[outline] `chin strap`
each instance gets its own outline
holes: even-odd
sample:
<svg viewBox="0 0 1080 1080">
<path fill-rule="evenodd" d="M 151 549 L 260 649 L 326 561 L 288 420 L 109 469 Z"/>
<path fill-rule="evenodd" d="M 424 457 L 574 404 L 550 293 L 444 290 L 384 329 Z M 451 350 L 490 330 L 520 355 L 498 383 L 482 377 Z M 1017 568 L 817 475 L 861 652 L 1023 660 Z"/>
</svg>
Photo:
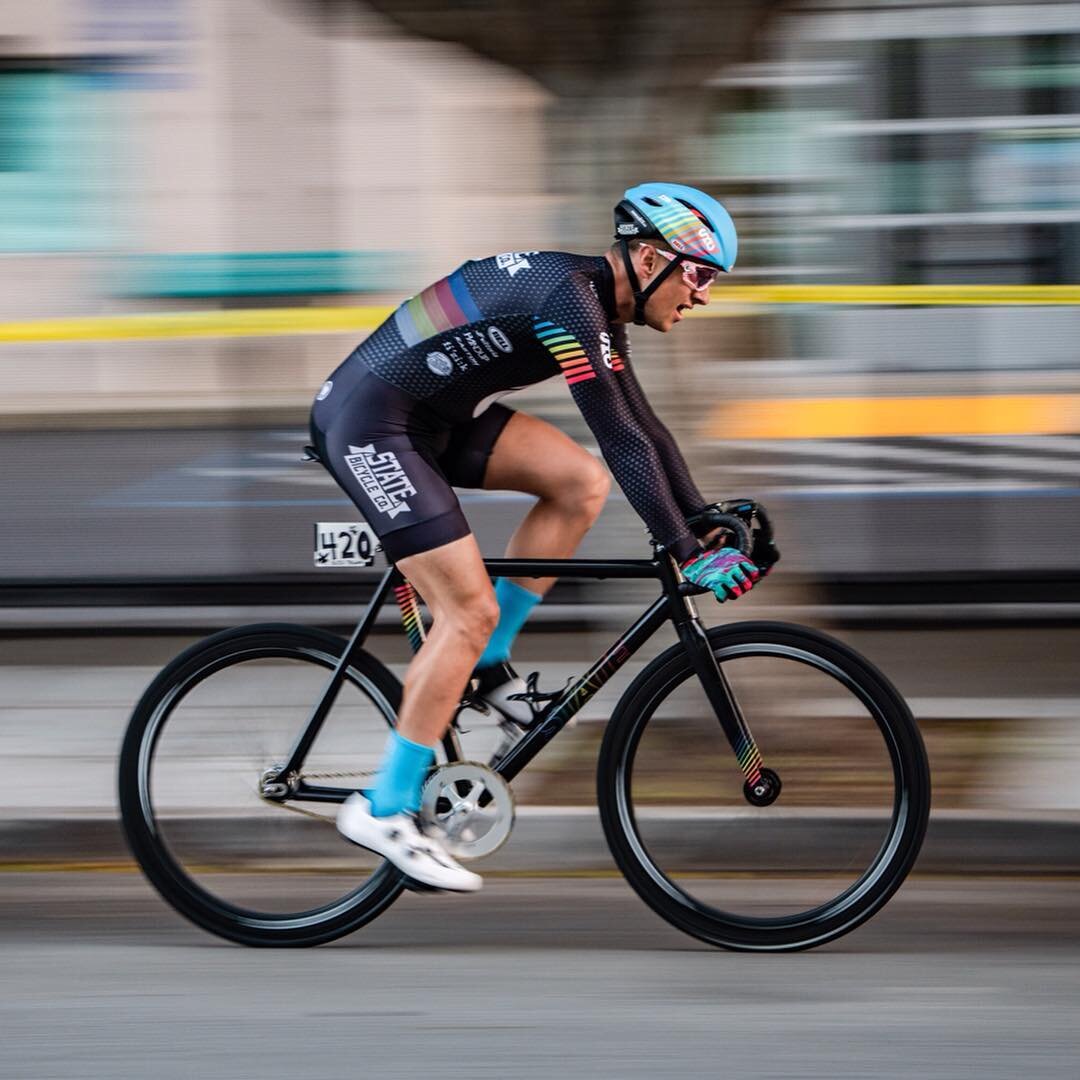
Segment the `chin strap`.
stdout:
<svg viewBox="0 0 1080 1080">
<path fill-rule="evenodd" d="M 628 240 L 620 237 L 620 248 L 629 283 L 632 290 L 635 304 L 634 317 L 634 325 L 645 325 L 645 307 L 648 299 L 652 294 L 672 272 L 681 267 L 681 257 L 669 262 L 646 288 L 642 290 L 630 253 Z"/>
</svg>

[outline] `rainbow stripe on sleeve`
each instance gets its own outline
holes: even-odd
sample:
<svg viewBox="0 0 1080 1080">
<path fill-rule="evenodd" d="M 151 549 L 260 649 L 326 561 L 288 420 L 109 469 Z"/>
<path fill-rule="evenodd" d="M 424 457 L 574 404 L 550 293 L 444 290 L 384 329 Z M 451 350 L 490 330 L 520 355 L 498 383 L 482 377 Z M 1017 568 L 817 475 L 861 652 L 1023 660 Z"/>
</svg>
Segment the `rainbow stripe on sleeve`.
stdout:
<svg viewBox="0 0 1080 1080">
<path fill-rule="evenodd" d="M 557 361 L 569 385 L 595 378 L 596 374 L 584 348 L 576 338 L 566 330 L 548 321 L 534 320 L 534 329 L 538 338 Z"/>
<path fill-rule="evenodd" d="M 406 346 L 412 347 L 429 338 L 457 327 L 482 320 L 484 316 L 473 299 L 459 269 L 427 288 L 401 305 L 394 314 L 394 321 Z"/>
</svg>

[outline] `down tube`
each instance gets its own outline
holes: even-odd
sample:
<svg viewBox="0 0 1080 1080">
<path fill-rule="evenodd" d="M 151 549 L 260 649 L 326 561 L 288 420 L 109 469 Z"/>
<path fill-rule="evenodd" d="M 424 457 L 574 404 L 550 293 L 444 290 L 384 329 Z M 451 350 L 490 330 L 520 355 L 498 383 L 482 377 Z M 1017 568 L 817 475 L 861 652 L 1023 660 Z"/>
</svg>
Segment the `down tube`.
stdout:
<svg viewBox="0 0 1080 1080">
<path fill-rule="evenodd" d="M 548 710 L 543 720 L 520 740 L 494 765 L 494 769 L 508 781 L 514 778 L 532 759 L 655 632 L 669 618 L 670 602 L 668 596 L 660 596 L 641 616 L 580 679 L 570 686 Z"/>
</svg>

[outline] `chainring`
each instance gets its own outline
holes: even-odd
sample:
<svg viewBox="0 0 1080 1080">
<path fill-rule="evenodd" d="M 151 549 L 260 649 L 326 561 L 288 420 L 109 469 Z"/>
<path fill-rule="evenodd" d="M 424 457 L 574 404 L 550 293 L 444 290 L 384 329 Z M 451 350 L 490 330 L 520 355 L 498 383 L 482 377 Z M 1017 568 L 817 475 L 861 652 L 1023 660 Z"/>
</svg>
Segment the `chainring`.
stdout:
<svg viewBox="0 0 1080 1080">
<path fill-rule="evenodd" d="M 503 778 L 485 765 L 473 762 L 455 762 L 438 766 L 427 780 L 422 790 L 420 815 L 424 824 L 437 830 L 443 837 L 446 848 L 456 859 L 469 860 L 488 855 L 499 849 L 509 836 L 514 823 L 515 805 L 511 790 Z M 490 796 L 484 806 L 479 805 L 486 796 Z"/>
</svg>

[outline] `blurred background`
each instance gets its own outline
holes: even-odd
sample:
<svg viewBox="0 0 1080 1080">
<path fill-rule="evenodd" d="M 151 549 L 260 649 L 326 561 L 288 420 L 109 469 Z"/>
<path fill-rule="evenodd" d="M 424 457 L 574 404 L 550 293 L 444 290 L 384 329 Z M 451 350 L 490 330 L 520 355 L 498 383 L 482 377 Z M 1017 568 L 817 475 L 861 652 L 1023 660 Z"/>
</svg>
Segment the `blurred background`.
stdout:
<svg viewBox="0 0 1080 1080">
<path fill-rule="evenodd" d="M 323 476 L 295 460 L 313 390 L 389 308 L 463 260 L 517 247 L 600 251 L 611 239 L 610 208 L 628 184 L 665 176 L 706 188 L 729 206 L 742 236 L 737 274 L 717 287 L 711 311 L 669 336 L 634 334 L 638 368 L 711 494 L 755 493 L 782 517 L 786 573 L 806 576 L 831 600 L 938 601 L 1078 601 L 1076 333 L 1080 250 L 1080 22 L 1072 5 L 724 4 L 690 3 L 676 20 L 644 3 L 532 4 L 164 0 L 6 0 L 0 42 L 0 412 L 8 494 L 2 545 L 4 583 L 249 582 L 307 571 L 306 530 L 313 513 L 350 507 Z M 520 404 L 590 440 L 567 395 L 555 384 L 522 394 Z M 589 548 L 640 553 L 639 534 L 618 495 Z M 500 551 L 509 504 L 469 496 L 485 549 Z"/>
<path fill-rule="evenodd" d="M 638 0 L 228 0 L 0 0 L 0 753 L 18 768 L 0 800 L 4 868 L 130 865 L 115 819 L 115 755 L 133 703 L 159 667 L 194 639 L 223 626 L 274 619 L 348 628 L 379 571 L 315 571 L 312 523 L 353 519 L 356 510 L 319 466 L 300 463 L 311 399 L 329 371 L 400 302 L 465 260 L 510 250 L 602 251 L 611 240 L 611 208 L 629 185 L 658 179 L 698 185 L 725 203 L 740 229 L 739 264 L 705 308 L 668 336 L 633 331 L 635 368 L 711 497 L 754 496 L 773 511 L 783 563 L 739 605 L 701 605 L 708 621 L 780 617 L 828 628 L 876 661 L 910 700 L 930 748 L 935 804 L 926 871 L 1076 875 L 1080 808 L 1080 361 L 1080 3 L 685 0 L 674 8 Z M 646 590 L 564 581 L 534 615 L 518 658 L 556 685 L 599 653 L 642 606 Z M 576 806 L 593 803 L 595 749 L 624 681 L 616 681 L 514 787 L 523 806 L 567 810 L 539 856 L 523 841 L 509 869 L 552 868 L 583 843 Z M 923 1002 L 907 1053 L 928 1075 L 958 1047 L 993 1046 L 1013 1019 L 1065 1076 L 1076 1070 L 1039 1031 L 1070 998 L 1027 999 L 983 1030 L 946 986 L 972 981 L 963 964 L 927 991 L 921 971 L 906 1000 Z M 1029 885 L 990 886 L 991 922 L 965 922 L 968 893 L 901 891 L 917 905 L 876 943 L 900 954 L 932 924 L 1008 933 L 1010 912 L 1031 901 Z M 461 493 L 485 554 L 498 555 L 529 501 L 511 493 Z M 581 553 L 642 558 L 649 550 L 637 518 L 617 491 Z M 510 400 L 597 447 L 561 383 L 549 383 Z M 838 983 L 879 1031 L 899 1007 L 845 967 Z M 1039 932 L 1077 943 L 1074 901 L 1046 894 Z M 9 874 L 5 918 L 12 929 L 48 888 Z M 606 917 L 620 902 L 603 893 L 577 943 L 623 942 Z M 373 647 L 400 675 L 409 653 L 389 609 Z M 71 887 L 114 900 L 149 894 L 135 877 Z M 830 1075 L 883 1075 L 855 1039 Z M 986 1051 L 979 1076 L 1014 1077 L 1029 1061 Z M 285 692 L 273 680 L 238 695 L 271 709 Z M 11 1076 L 31 1076 L 36 1046 L 17 1042 Z M 553 926 L 544 908 L 529 915 L 540 938 Z M 115 1060 L 102 1076 L 146 1075 Z M 804 700 L 788 722 L 821 716 Z M 589 849 L 608 867 L 595 822 Z M 644 1032 L 656 1016 L 628 1005 Z"/>
<path fill-rule="evenodd" d="M 709 618 L 760 612 L 878 634 L 879 658 L 909 696 L 925 698 L 924 723 L 1039 721 L 1022 729 L 1039 751 L 1075 754 L 1074 624 L 1080 609 L 1080 383 L 1077 360 L 1080 240 L 1080 8 L 1069 4 L 715 3 L 688 0 L 677 18 L 644 2 L 526 4 L 335 0 L 5 0 L 0 40 L 0 428 L 5 512 L 0 519 L 0 624 L 12 649 L 30 633 L 206 629 L 272 614 L 347 625 L 376 573 L 314 571 L 311 523 L 356 514 L 320 467 L 299 462 L 311 397 L 326 375 L 396 304 L 465 259 L 510 249 L 603 250 L 611 236 L 610 209 L 625 187 L 649 178 L 698 184 L 727 204 L 742 235 L 737 273 L 716 288 L 711 306 L 670 335 L 634 332 L 637 370 L 708 494 L 761 498 L 777 517 L 783 568 L 750 599 Z M 582 630 L 621 621 L 639 595 L 588 583 L 562 583 L 533 623 Z M 465 493 L 461 496 L 486 553 L 497 555 L 529 500 L 509 493 Z M 617 491 L 583 554 L 644 554 L 641 526 Z M 550 419 L 596 449 L 563 387 L 554 382 L 517 395 L 517 406 Z M 1068 791 L 1007 796 L 1080 806 L 1080 785 Z M 1001 801 L 1008 757 L 979 796 Z M 963 760 L 944 790 L 973 783 Z"/>
</svg>

